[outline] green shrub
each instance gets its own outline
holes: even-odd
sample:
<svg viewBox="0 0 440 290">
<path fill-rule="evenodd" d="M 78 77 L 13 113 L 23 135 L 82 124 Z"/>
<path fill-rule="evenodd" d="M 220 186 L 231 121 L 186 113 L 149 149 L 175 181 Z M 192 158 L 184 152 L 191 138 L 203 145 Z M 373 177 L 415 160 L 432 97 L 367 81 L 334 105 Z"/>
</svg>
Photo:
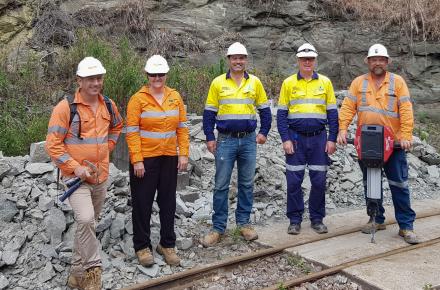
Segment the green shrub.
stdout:
<svg viewBox="0 0 440 290">
<path fill-rule="evenodd" d="M 0 149 L 6 156 L 25 155 L 29 153 L 29 147 L 31 143 L 44 140 L 47 132 L 47 126 L 49 118 L 49 112 L 45 111 L 45 109 L 37 107 L 31 107 L 27 108 L 24 102 L 17 100 L 9 99 L 1 104 L 0 109 L 2 113 L 0 115 L 0 124 L 3 124 L 0 128 Z"/>
</svg>

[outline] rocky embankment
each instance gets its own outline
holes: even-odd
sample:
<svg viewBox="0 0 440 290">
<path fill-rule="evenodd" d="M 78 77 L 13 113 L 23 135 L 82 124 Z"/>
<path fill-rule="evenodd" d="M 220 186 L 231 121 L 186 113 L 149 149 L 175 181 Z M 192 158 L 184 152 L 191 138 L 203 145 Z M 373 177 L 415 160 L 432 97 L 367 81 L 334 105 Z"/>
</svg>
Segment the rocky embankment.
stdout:
<svg viewBox="0 0 440 290">
<path fill-rule="evenodd" d="M 30 156 L 0 157 L 0 270 L 0 289 L 63 289 L 68 274 L 75 228 L 73 213 L 69 205 L 57 201 L 62 190 L 57 190 L 56 179 L 57 170 L 49 161 L 42 143 L 33 144 Z M 210 218 L 212 210 L 212 192 L 214 184 L 214 156 L 206 150 L 200 116 L 189 116 L 191 137 L 190 170 L 179 176 L 176 219 L 177 248 L 179 255 L 183 258 L 180 267 L 169 267 L 156 255 L 156 265 L 146 269 L 138 264 L 132 246 L 132 231 L 129 183 L 128 174 L 111 165 L 107 199 L 96 229 L 101 242 L 104 273 L 103 277 L 105 289 L 115 289 L 131 283 L 176 272 L 215 260 L 249 251 L 258 246 L 235 240 L 213 251 L 201 248 L 197 238 L 209 230 Z M 283 219 L 286 201 L 285 165 L 280 139 L 274 122 L 267 143 L 258 147 L 257 168 L 255 178 L 255 201 L 251 218 L 253 223 L 264 224 L 272 219 Z M 364 206 L 362 178 L 357 162 L 355 149 L 351 144 L 344 148 L 339 148 L 331 158 L 333 162 L 328 173 L 328 187 L 326 197 L 326 206 L 329 212 L 343 211 Z M 438 198 L 440 183 L 439 172 L 440 156 L 432 146 L 421 142 L 408 154 L 410 187 L 413 199 Z M 158 243 L 160 226 L 157 203 L 155 204 L 152 219 L 152 237 L 154 246 Z M 236 208 L 236 172 L 234 170 L 230 193 L 230 208 Z M 388 204 L 391 199 L 386 179 L 384 179 L 385 200 Z M 310 183 L 306 176 L 303 186 L 307 199 Z M 234 212 L 230 211 L 230 228 L 234 227 Z"/>
</svg>

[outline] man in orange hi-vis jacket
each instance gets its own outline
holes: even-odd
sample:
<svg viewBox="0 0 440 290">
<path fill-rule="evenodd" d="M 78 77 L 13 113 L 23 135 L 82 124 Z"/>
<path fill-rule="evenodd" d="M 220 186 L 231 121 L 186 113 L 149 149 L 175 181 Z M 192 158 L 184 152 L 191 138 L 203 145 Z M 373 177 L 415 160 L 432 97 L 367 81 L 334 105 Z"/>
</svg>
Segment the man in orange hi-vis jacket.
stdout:
<svg viewBox="0 0 440 290">
<path fill-rule="evenodd" d="M 98 217 L 103 206 L 105 199 L 109 169 L 109 154 L 115 146 L 122 127 L 122 119 L 115 104 L 101 93 L 103 86 L 103 78 L 106 71 L 99 60 L 92 57 L 86 57 L 78 64 L 77 75 L 78 88 L 74 96 L 61 100 L 53 110 L 49 123 L 46 145 L 47 151 L 52 159 L 60 169 L 64 180 L 75 177 L 80 177 L 84 182 L 69 198 L 69 202 L 73 210 L 77 226 L 74 242 L 71 271 L 68 281 L 68 286 L 72 288 L 91 290 L 101 289 L 101 267 L 100 246 L 95 234 L 95 221 Z M 91 172 L 85 161 L 93 163 L 97 169 L 96 173 Z M 107 107 L 111 106 L 111 113 Z"/>
<path fill-rule="evenodd" d="M 410 204 L 410 194 L 408 184 L 408 167 L 405 150 L 411 147 L 414 122 L 413 117 L 413 111 L 408 88 L 403 78 L 396 74 L 388 72 L 387 69 L 390 59 L 386 48 L 380 44 L 375 44 L 370 47 L 365 61 L 368 66 L 369 73 L 358 77 L 351 84 L 348 95 L 344 100 L 339 115 L 339 133 L 336 141 L 343 146 L 347 143 L 347 129 L 354 116 L 358 114 L 358 126 L 367 125 L 380 125 L 389 127 L 393 131 L 395 141 L 400 143 L 402 150 L 394 150 L 388 161 L 384 165 L 384 171 L 388 179 L 395 211 L 395 216 L 400 228 L 399 233 L 407 243 L 414 244 L 418 243 L 417 237 L 413 230 L 413 224 L 416 215 Z M 375 219 L 375 230 L 385 230 L 385 223 L 384 210 L 381 200 L 379 206 L 379 213 Z M 363 162 L 359 161 L 363 174 L 365 193 L 367 181 L 367 170 Z M 371 233 L 373 221 L 371 219 L 362 230 L 363 233 Z"/>
</svg>

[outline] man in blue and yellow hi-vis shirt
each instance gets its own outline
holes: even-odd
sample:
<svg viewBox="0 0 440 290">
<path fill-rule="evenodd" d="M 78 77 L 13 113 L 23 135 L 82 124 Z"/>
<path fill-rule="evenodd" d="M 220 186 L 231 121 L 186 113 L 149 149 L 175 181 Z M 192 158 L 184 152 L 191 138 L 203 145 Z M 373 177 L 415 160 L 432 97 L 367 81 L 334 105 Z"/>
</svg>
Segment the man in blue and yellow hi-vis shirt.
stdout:
<svg viewBox="0 0 440 290">
<path fill-rule="evenodd" d="M 261 81 L 256 77 L 246 72 L 247 56 L 247 49 L 240 43 L 236 42 L 229 47 L 227 54 L 229 68 L 228 72 L 215 78 L 211 84 L 207 98 L 203 118 L 203 126 L 207 141 L 207 149 L 215 155 L 216 172 L 213 199 L 213 205 L 214 213 L 212 217 L 213 225 L 213 230 L 200 241 L 206 247 L 217 244 L 226 229 L 228 214 L 228 196 L 230 180 L 235 161 L 237 161 L 238 179 L 237 209 L 235 213 L 236 223 L 240 230 L 241 235 L 247 240 L 254 240 L 258 238 L 256 231 L 249 225 L 250 215 L 253 203 L 253 183 L 256 165 L 256 144 L 264 144 L 271 125 L 271 113 L 266 94 Z M 261 121 L 259 133 L 255 133 L 257 122 L 256 113 L 258 109 Z M 218 137 L 215 141 L 214 128 L 215 124 L 218 131 Z"/>
<path fill-rule="evenodd" d="M 278 104 L 277 119 L 278 130 L 282 140 L 286 158 L 287 198 L 287 216 L 291 222 L 288 228 L 288 234 L 299 234 L 304 210 L 304 200 L 301 185 L 303 181 L 306 166 L 308 166 L 311 185 L 311 190 L 309 200 L 309 211 L 312 228 L 318 233 L 327 233 L 327 228 L 323 223 L 325 212 L 326 173 L 329 162 L 328 154 L 333 154 L 335 150 L 335 143 L 338 131 L 338 115 L 335 97 L 331 81 L 327 77 L 313 71 L 316 65 L 317 50 L 310 44 L 306 43 L 299 47 L 296 55 L 298 60 L 299 72 L 285 79 L 282 85 Z M 329 133 L 328 138 L 326 128 L 327 123 L 329 127 Z"/>
</svg>

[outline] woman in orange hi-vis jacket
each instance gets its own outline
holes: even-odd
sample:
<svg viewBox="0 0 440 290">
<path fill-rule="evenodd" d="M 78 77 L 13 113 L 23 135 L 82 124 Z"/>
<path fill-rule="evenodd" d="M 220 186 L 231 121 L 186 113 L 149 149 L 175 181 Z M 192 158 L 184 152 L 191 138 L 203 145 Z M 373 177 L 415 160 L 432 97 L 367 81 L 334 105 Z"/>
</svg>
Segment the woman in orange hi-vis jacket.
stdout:
<svg viewBox="0 0 440 290">
<path fill-rule="evenodd" d="M 130 182 L 132 201 L 133 242 L 136 254 L 141 265 L 151 267 L 154 263 L 150 238 L 150 221 L 154 197 L 157 189 L 157 200 L 160 210 L 160 242 L 156 249 L 158 253 L 164 256 L 166 262 L 171 265 L 177 265 L 181 262 L 174 249 L 176 237 L 174 230 L 174 218 L 176 207 L 177 172 L 186 170 L 188 162 L 189 146 L 189 131 L 186 123 L 187 119 L 183 100 L 177 91 L 165 85 L 169 67 L 166 60 L 162 56 L 154 55 L 148 59 L 145 68 L 149 83 L 132 96 L 128 104 L 126 136 L 130 155 Z"/>
</svg>

